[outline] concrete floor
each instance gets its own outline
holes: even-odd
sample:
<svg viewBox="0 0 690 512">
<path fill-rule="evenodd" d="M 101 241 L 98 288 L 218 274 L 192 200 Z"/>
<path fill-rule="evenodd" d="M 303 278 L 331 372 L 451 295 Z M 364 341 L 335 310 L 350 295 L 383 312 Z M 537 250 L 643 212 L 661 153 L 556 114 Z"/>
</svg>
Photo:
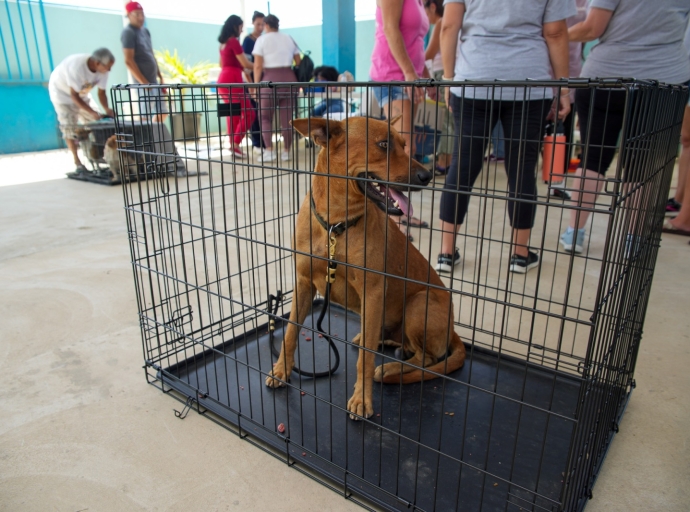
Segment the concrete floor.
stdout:
<svg viewBox="0 0 690 512">
<path fill-rule="evenodd" d="M 0 509 L 9 511 L 230 510 L 354 510 L 358 507 L 194 412 L 181 422 L 172 412 L 181 405 L 144 382 L 141 345 L 121 189 L 57 178 L 70 168 L 64 151 L 38 155 L 34 160 L 0 157 L 0 419 Z M 690 502 L 690 403 L 686 394 L 690 388 L 690 289 L 690 247 L 687 239 L 666 235 L 662 241 L 636 374 L 637 385 L 618 434 L 604 464 L 587 512 L 646 511 L 686 511 Z M 44 172 L 34 162 L 60 162 L 59 171 Z M 17 184 L 17 173 L 24 173 L 26 184 Z"/>
</svg>

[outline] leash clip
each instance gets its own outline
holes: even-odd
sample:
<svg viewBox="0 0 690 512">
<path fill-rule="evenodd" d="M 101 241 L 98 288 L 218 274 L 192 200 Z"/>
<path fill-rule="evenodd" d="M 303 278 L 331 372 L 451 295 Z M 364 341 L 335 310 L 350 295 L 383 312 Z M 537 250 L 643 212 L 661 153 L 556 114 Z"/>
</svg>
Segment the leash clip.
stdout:
<svg viewBox="0 0 690 512">
<path fill-rule="evenodd" d="M 339 224 L 330 227 L 328 235 L 329 239 L 328 248 L 329 260 L 327 266 L 327 274 L 326 279 L 327 283 L 331 284 L 335 282 L 336 274 L 336 269 L 337 265 L 334 261 L 337 241 L 336 237 L 333 233 L 333 231 Z"/>
</svg>

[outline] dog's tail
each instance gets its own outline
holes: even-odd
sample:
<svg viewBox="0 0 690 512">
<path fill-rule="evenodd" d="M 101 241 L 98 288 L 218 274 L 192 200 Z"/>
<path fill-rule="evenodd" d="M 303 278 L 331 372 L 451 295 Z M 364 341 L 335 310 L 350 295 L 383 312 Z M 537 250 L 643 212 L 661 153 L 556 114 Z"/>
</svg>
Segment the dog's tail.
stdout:
<svg viewBox="0 0 690 512">
<path fill-rule="evenodd" d="M 433 379 L 438 377 L 438 374 L 446 375 L 461 368 L 464 364 L 466 353 L 464 344 L 458 334 L 453 329 L 451 336 L 449 351 L 449 355 L 443 360 L 422 370 L 418 369 L 408 373 L 389 375 L 383 378 L 384 383 L 394 384 L 399 383 L 405 384 L 419 382 Z"/>
</svg>

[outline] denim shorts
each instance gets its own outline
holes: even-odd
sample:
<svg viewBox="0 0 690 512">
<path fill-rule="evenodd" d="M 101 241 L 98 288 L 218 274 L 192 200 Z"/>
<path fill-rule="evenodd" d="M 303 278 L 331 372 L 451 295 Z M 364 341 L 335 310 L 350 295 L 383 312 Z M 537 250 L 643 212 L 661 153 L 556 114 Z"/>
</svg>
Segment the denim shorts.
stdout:
<svg viewBox="0 0 690 512">
<path fill-rule="evenodd" d="M 394 86 L 389 86 L 372 87 L 372 90 L 375 98 L 381 108 L 387 105 L 390 101 L 409 100 L 409 98 L 403 87 L 399 86 Z"/>
</svg>

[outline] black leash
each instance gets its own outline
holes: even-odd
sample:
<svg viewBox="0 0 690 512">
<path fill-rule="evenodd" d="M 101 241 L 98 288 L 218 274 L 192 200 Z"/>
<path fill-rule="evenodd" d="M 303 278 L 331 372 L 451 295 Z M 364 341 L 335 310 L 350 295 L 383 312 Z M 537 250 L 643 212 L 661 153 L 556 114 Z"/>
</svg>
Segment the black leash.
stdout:
<svg viewBox="0 0 690 512">
<path fill-rule="evenodd" d="M 344 230 L 337 231 L 341 227 L 341 223 L 329 227 L 328 233 L 329 244 L 329 256 L 327 274 L 326 279 L 327 283 L 324 298 L 324 302 L 316 324 L 319 331 L 329 344 L 332 351 L 335 357 L 334 365 L 326 371 L 320 372 L 310 372 L 302 370 L 296 366 L 293 369 L 294 372 L 307 377 L 316 378 L 326 377 L 335 373 L 339 366 L 340 362 L 340 356 L 337 347 L 330 336 L 322 327 L 322 322 L 330 305 L 330 291 L 331 285 L 335 280 L 337 264 L 334 258 L 335 256 L 336 241 L 335 234 L 341 234 Z M 276 318 L 279 303 L 283 300 L 282 292 L 279 290 L 277 296 L 269 295 L 268 304 L 267 303 L 269 315 Z M 273 355 L 280 358 L 280 353 L 274 345 L 275 319 L 270 317 L 269 324 L 269 341 Z"/>
</svg>

